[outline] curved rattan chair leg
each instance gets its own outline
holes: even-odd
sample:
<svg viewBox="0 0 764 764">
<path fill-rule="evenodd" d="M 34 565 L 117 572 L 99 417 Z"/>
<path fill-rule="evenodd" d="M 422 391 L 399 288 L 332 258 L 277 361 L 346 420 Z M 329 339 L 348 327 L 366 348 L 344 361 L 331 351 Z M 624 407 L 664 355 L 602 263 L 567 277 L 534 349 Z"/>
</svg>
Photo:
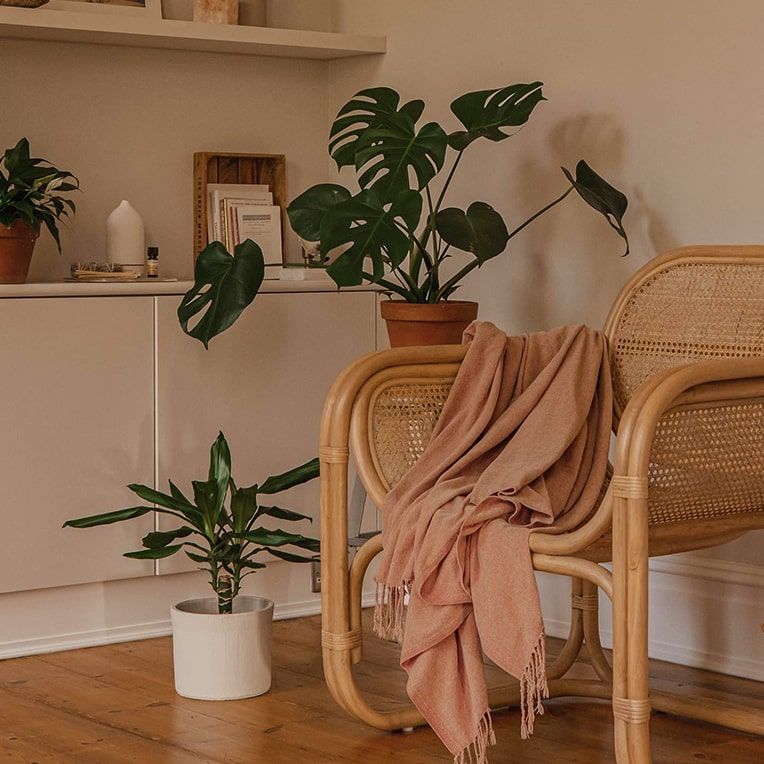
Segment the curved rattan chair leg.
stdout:
<svg viewBox="0 0 764 764">
<path fill-rule="evenodd" d="M 636 478 L 626 478 L 621 482 L 616 475 L 614 482 L 613 547 L 613 706 L 616 761 L 620 764 L 651 764 L 649 725 L 650 713 L 648 663 L 648 554 L 647 481 Z"/>
<path fill-rule="evenodd" d="M 586 647 L 593 668 L 600 680 L 612 683 L 613 675 L 610 664 L 601 646 L 599 624 L 599 599 L 597 586 L 588 581 L 584 581 L 580 605 L 583 615 L 583 630 Z"/>
</svg>

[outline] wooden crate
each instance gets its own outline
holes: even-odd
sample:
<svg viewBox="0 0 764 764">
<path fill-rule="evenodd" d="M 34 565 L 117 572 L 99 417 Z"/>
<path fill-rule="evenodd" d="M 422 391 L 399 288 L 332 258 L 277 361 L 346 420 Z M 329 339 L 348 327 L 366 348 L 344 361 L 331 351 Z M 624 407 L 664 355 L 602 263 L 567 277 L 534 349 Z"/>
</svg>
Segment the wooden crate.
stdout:
<svg viewBox="0 0 764 764">
<path fill-rule="evenodd" d="M 287 228 L 286 224 L 285 155 L 224 153 L 216 152 L 196 152 L 194 156 L 194 260 L 208 243 L 207 230 L 208 200 L 207 183 L 256 184 L 267 184 L 273 195 L 273 204 L 281 207 L 282 241 L 282 259 L 284 255 Z"/>
</svg>

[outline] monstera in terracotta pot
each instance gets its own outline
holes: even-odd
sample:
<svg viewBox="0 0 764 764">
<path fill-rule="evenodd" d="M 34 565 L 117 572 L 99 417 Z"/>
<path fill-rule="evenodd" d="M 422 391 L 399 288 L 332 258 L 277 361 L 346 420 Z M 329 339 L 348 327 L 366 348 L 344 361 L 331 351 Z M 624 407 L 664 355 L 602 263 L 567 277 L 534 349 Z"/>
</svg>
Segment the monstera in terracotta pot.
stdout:
<svg viewBox="0 0 764 764">
<path fill-rule="evenodd" d="M 383 86 L 360 91 L 339 110 L 329 135 L 329 152 L 339 169 L 353 168 L 358 192 L 334 183 L 317 184 L 293 200 L 288 209 L 291 226 L 302 239 L 319 242 L 320 252 L 335 256 L 326 270 L 338 286 L 355 286 L 366 281 L 380 286 L 393 298 L 380 305 L 392 345 L 460 343 L 463 329 L 477 316 L 477 304 L 451 299 L 467 274 L 505 252 L 511 239 L 537 218 L 562 201 L 574 190 L 588 205 L 600 213 L 629 247 L 622 221 L 627 205 L 626 197 L 581 160 L 573 174 L 562 167 L 567 184 L 556 198 L 510 231 L 501 214 L 485 201 L 474 201 L 464 209 L 446 204 L 449 187 L 471 146 L 480 141 L 503 142 L 528 121 L 536 106 L 544 100 L 541 81 L 467 93 L 455 99 L 450 109 L 458 124 L 450 133 L 434 120 L 423 124 L 424 101 L 418 99 L 403 103 L 397 91 Z M 460 259 L 456 267 L 446 263 L 454 254 Z"/>
<path fill-rule="evenodd" d="M 63 217 L 75 212 L 75 202 L 61 195 L 79 189 L 79 183 L 71 173 L 57 169 L 44 159 L 31 157 L 28 140 L 23 137 L 14 147 L 5 151 L 0 162 L 0 283 L 24 283 L 27 277 L 33 251 L 42 227 L 45 226 L 53 237 L 60 251 L 58 224 Z"/>
</svg>

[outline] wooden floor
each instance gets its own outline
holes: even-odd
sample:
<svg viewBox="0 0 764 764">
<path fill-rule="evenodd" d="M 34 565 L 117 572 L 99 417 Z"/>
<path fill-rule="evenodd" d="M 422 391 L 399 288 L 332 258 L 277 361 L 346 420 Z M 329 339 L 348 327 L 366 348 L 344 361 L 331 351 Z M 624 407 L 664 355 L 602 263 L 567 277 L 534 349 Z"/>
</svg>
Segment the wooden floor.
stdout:
<svg viewBox="0 0 764 764">
<path fill-rule="evenodd" d="M 143 764 L 218 762 L 229 764 L 290 764 L 338 762 L 422 764 L 452 760 L 428 727 L 406 734 L 381 733 L 351 720 L 334 704 L 323 683 L 319 645 L 320 625 L 317 617 L 276 623 L 274 627 L 274 684 L 270 694 L 250 700 L 217 703 L 193 701 L 176 696 L 173 690 L 171 640 L 157 639 L 0 662 L 0 762 L 91 762 Z M 610 707 L 606 703 L 563 699 L 547 702 L 547 714 L 537 721 L 535 737 L 521 742 L 517 710 L 498 712 L 493 718 L 499 744 L 491 752 L 491 764 L 518 762 L 594 764 L 613 761 Z M 717 762 L 740 764 L 764 762 L 764 739 L 657 714 L 652 723 L 654 761 L 675 764 Z M 764 710 L 761 684 L 657 662 L 651 666 L 657 688 L 745 701 Z M 372 639 L 357 673 L 377 705 L 388 707 L 403 698 L 404 684 L 394 645 Z M 573 668 L 582 676 L 589 676 L 590 667 L 582 663 Z M 549 653 L 553 655 L 559 643 L 550 639 Z"/>
</svg>

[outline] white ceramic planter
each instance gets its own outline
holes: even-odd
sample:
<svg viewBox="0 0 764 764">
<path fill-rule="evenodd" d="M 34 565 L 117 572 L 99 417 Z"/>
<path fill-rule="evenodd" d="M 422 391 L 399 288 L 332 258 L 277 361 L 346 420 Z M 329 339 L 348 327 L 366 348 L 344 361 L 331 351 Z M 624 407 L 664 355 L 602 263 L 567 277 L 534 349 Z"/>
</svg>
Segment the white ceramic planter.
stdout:
<svg viewBox="0 0 764 764">
<path fill-rule="evenodd" d="M 234 601 L 234 613 L 222 615 L 217 612 L 217 599 L 210 598 L 186 600 L 172 607 L 173 648 L 176 692 L 182 696 L 202 700 L 233 700 L 261 695 L 269 690 L 271 685 L 271 642 L 273 602 L 257 597 L 238 595 Z"/>
</svg>

